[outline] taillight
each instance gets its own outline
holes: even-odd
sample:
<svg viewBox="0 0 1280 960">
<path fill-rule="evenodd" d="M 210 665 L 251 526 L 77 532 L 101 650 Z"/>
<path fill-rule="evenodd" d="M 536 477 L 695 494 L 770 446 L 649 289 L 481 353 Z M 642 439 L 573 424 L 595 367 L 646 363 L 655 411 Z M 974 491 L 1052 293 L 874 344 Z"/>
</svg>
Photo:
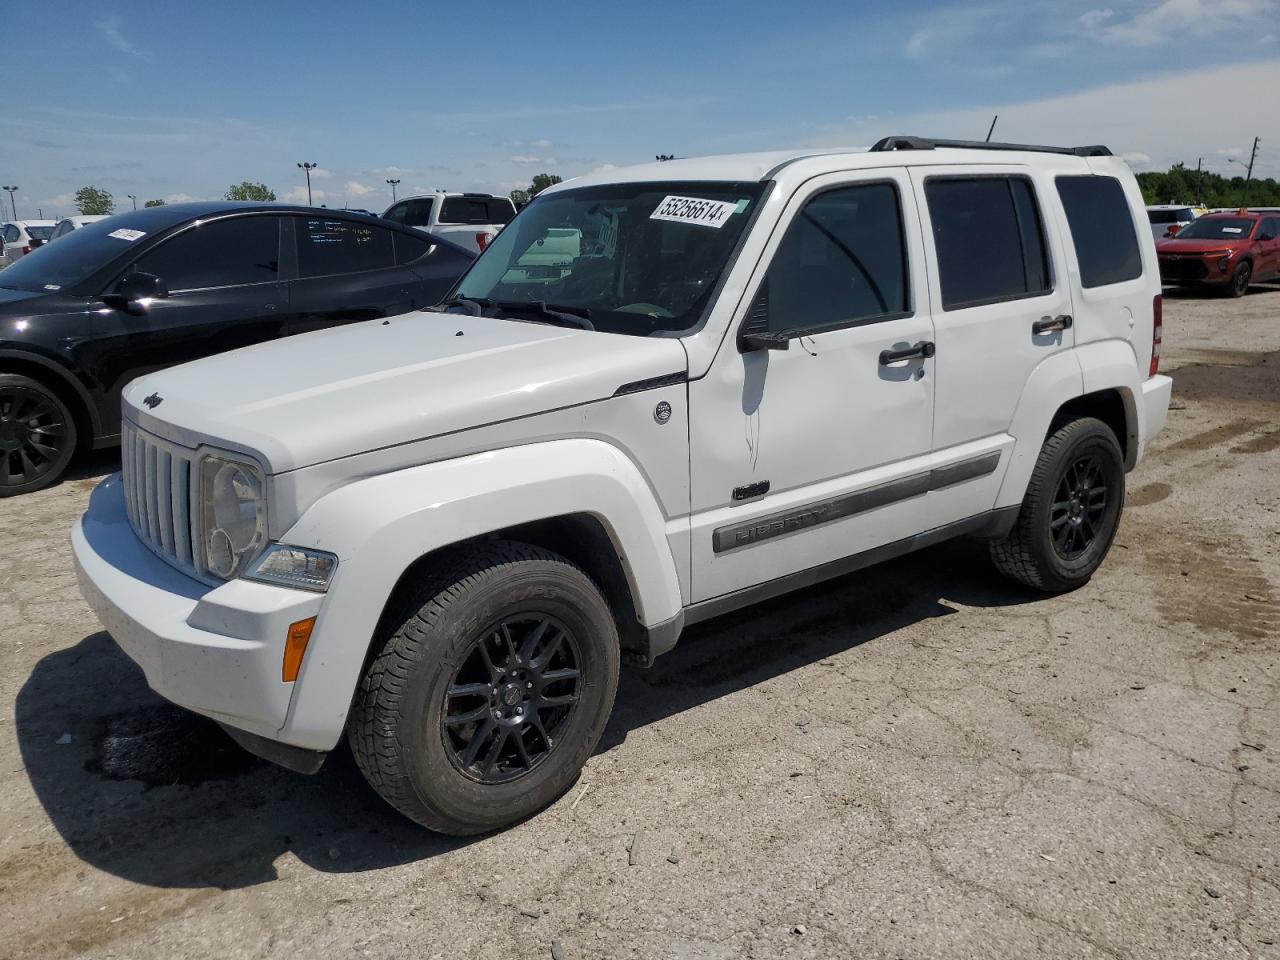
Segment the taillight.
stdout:
<svg viewBox="0 0 1280 960">
<path fill-rule="evenodd" d="M 478 248 L 482 253 L 493 239 L 493 235 L 486 232 L 479 232 L 475 234 L 475 240 Z"/>
<path fill-rule="evenodd" d="M 23 256 L 31 253 L 32 249 L 31 245 L 24 245 L 23 250 Z"/>
<path fill-rule="evenodd" d="M 1155 295 L 1153 302 L 1153 320 L 1152 347 L 1149 370 L 1149 377 L 1154 377 L 1158 372 L 1162 341 L 1162 295 Z"/>
</svg>

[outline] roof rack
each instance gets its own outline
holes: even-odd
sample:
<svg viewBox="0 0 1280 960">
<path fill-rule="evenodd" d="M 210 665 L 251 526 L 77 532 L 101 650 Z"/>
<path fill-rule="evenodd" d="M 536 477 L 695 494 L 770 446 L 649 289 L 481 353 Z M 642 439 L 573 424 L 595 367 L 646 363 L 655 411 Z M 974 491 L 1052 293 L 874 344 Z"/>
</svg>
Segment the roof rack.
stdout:
<svg viewBox="0 0 1280 960">
<path fill-rule="evenodd" d="M 1052 153 L 1085 157 L 1099 157 L 1112 156 L 1111 150 L 1103 145 L 1064 147 L 996 142 L 937 139 L 912 136 L 892 136 L 881 139 L 870 148 L 872 152 L 883 152 L 901 150 L 930 150 L 938 148 L 954 148 L 1005 151 L 1018 151 Z"/>
</svg>

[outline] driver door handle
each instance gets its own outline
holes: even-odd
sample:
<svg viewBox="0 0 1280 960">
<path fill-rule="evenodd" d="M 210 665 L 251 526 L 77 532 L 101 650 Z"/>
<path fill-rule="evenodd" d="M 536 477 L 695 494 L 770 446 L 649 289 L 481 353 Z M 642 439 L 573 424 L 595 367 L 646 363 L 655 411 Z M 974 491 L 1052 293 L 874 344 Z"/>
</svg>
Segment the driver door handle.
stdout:
<svg viewBox="0 0 1280 960">
<path fill-rule="evenodd" d="M 912 346 L 895 350 L 887 349 L 882 351 L 879 356 L 880 365 L 885 366 L 905 360 L 932 358 L 935 354 L 935 343 L 930 341 L 921 341 Z"/>
<path fill-rule="evenodd" d="M 1074 322 L 1070 315 L 1063 314 L 1055 317 L 1044 317 L 1033 323 L 1032 330 L 1035 335 L 1062 331 L 1071 328 Z"/>
</svg>

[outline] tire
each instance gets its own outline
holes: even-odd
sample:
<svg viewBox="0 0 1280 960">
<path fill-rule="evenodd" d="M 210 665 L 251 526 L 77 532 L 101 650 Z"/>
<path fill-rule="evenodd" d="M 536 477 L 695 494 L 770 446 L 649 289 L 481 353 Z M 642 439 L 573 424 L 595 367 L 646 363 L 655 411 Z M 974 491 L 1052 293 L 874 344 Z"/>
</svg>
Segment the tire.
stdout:
<svg viewBox="0 0 1280 960">
<path fill-rule="evenodd" d="M 1239 298 L 1246 295 L 1252 279 L 1252 264 L 1245 260 L 1237 266 L 1228 285 L 1225 290 L 1226 295 L 1232 298 Z"/>
<path fill-rule="evenodd" d="M 76 449 L 77 433 L 73 415 L 58 395 L 40 382 L 18 374 L 0 374 L 0 497 L 14 496 L 39 490 L 57 481 L 64 472 Z"/>
<path fill-rule="evenodd" d="M 473 835 L 513 824 L 543 809 L 570 788 L 603 734 L 617 691 L 620 650 L 613 614 L 598 588 L 584 572 L 555 553 L 513 541 L 491 541 L 449 552 L 410 598 L 381 639 L 359 685 L 347 734 L 358 766 L 374 790 L 401 813 L 425 827 L 445 834 Z M 468 762 L 467 749 L 487 726 L 493 728 Z M 543 622 L 548 623 L 531 648 L 525 646 Z"/>
<path fill-rule="evenodd" d="M 1061 425 L 1045 441 L 1035 467 L 1015 525 L 1007 537 L 989 542 L 993 563 L 1005 576 L 1035 589 L 1051 593 L 1071 591 L 1087 583 L 1107 555 L 1116 534 L 1123 506 L 1125 477 L 1122 451 L 1111 428 L 1096 418 L 1083 418 Z M 1070 494 L 1082 487 L 1090 491 L 1076 501 Z M 1086 473 L 1080 466 L 1088 461 L 1097 471 Z M 1100 506 L 1097 490 L 1102 489 Z"/>
</svg>

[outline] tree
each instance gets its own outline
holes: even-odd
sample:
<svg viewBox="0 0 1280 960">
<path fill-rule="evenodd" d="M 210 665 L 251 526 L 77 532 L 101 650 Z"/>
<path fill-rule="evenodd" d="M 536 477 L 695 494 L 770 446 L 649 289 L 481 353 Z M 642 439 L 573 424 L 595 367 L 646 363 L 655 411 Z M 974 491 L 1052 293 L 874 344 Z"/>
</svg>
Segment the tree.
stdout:
<svg viewBox="0 0 1280 960">
<path fill-rule="evenodd" d="M 226 200 L 276 201 L 276 196 L 265 184 L 248 181 L 244 181 L 229 188 L 225 195 Z"/>
<path fill-rule="evenodd" d="M 509 196 L 513 203 L 519 206 L 527 204 L 530 198 L 528 191 L 521 189 L 514 189 L 510 192 Z"/>
<path fill-rule="evenodd" d="M 562 177 L 552 174 L 541 173 L 533 177 L 531 185 L 527 193 L 530 200 L 537 196 L 542 191 L 555 184 L 562 182 Z"/>
<path fill-rule="evenodd" d="M 159 199 L 154 199 L 150 200 L 147 200 L 144 205 L 147 208 L 158 207 L 166 205 L 166 201 Z"/>
<path fill-rule="evenodd" d="M 1165 172 L 1150 171 L 1136 174 L 1146 202 L 1150 204 L 1191 204 L 1196 202 L 1198 187 L 1201 202 L 1209 208 L 1228 208 L 1240 205 L 1245 199 L 1244 176 L 1227 177 L 1205 170 L 1198 175 L 1196 169 L 1180 163 Z M 1280 206 L 1280 183 L 1273 179 L 1254 178 L 1249 185 L 1248 200 L 1251 206 Z"/>
<path fill-rule="evenodd" d="M 105 190 L 92 186 L 81 187 L 76 193 L 74 202 L 82 215 L 111 215 L 114 211 L 114 201 L 112 195 Z"/>
</svg>

